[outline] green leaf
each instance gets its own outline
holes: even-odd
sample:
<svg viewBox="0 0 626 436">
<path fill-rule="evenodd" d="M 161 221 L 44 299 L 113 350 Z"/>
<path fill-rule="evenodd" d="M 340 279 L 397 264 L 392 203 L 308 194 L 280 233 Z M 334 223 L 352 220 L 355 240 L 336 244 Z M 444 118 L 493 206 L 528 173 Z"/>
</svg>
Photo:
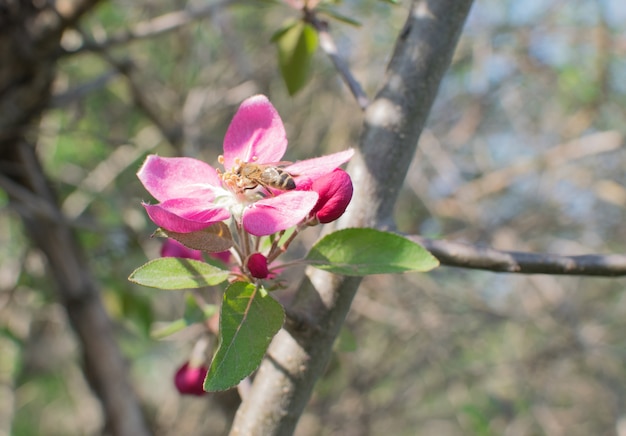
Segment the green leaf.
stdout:
<svg viewBox="0 0 626 436">
<path fill-rule="evenodd" d="M 439 261 L 425 249 L 418 244 L 396 234 L 368 228 L 351 228 L 337 231 L 327 235 L 314 244 L 305 259 L 314 267 L 338 274 L 353 276 L 362 276 L 374 274 L 397 273 L 411 271 L 428 271 L 439 265 Z"/>
<path fill-rule="evenodd" d="M 301 89 L 309 80 L 313 56 L 318 46 L 318 36 L 316 30 L 310 25 L 299 20 L 298 22 L 287 25 L 280 30 L 271 38 L 277 45 L 280 70 L 290 95 L 293 95 Z"/>
<path fill-rule="evenodd" d="M 235 386 L 243 379 L 252 373 L 259 365 L 273 337 L 282 326 L 284 319 L 284 312 L 282 306 L 266 293 L 264 297 L 254 284 L 243 282 L 235 282 L 225 290 L 220 317 L 220 344 L 212 362 L 203 387 L 207 391 L 215 391 L 228 389 Z"/>
<path fill-rule="evenodd" d="M 230 271 L 221 269 L 203 262 L 190 259 L 167 257 L 153 260 L 137 268 L 129 277 L 129 281 L 145 286 L 150 287 L 169 290 L 191 289 L 215 285 L 225 281 L 228 277 Z"/>
</svg>

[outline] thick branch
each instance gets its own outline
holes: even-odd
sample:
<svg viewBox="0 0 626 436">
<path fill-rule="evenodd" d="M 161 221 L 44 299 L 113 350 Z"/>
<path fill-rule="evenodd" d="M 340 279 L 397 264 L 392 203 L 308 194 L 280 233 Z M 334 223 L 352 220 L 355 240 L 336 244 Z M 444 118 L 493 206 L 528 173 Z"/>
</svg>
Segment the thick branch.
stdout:
<svg viewBox="0 0 626 436">
<path fill-rule="evenodd" d="M 3 153 L 2 163 L 17 170 L 9 177 L 4 176 L 2 180 L 12 179 L 22 188 L 7 190 L 11 202 L 21 214 L 26 229 L 33 242 L 46 256 L 50 270 L 56 282 L 59 300 L 65 308 L 71 325 L 78 337 L 83 353 L 86 378 L 100 399 L 104 410 L 107 428 L 113 435 L 145 435 L 149 433 L 145 425 L 138 401 L 127 378 L 127 366 L 116 342 L 112 324 L 102 304 L 98 290 L 86 262 L 87 257 L 82 251 L 71 228 L 62 216 L 49 183 L 46 179 L 34 149 L 30 144 L 22 141 L 15 144 L 11 153 Z M 31 195 L 38 197 L 38 203 L 46 205 L 35 209 L 22 203 Z M 30 195 L 22 195 L 25 189 Z M 11 187 L 11 182 L 3 185 Z"/>
<path fill-rule="evenodd" d="M 85 375 L 102 403 L 107 427 L 106 432 L 115 435 L 142 435 L 150 434 L 144 422 L 141 409 L 128 379 L 126 363 L 116 343 L 112 324 L 105 311 L 96 284 L 88 266 L 87 257 L 82 250 L 70 225 L 62 215 L 50 181 L 46 178 L 35 150 L 33 138 L 42 113 L 47 107 L 56 69 L 55 55 L 58 51 L 61 30 L 58 11 L 54 11 L 43 2 L 13 2 L 0 13 L 0 111 L 0 187 L 6 190 L 10 203 L 19 213 L 32 242 L 45 256 L 56 286 L 58 299 L 65 308 L 71 325 L 79 340 L 84 358 Z M 95 0 L 83 0 L 71 3 L 76 7 L 67 16 L 70 21 L 78 18 L 96 4 Z"/>
<path fill-rule="evenodd" d="M 472 0 L 415 0 L 410 8 L 408 20 L 397 42 L 382 90 L 366 111 L 364 129 L 358 152 L 349 167 L 355 186 L 353 202 L 341 221 L 340 226 L 371 226 L 379 224 L 388 218 L 416 148 L 417 142 L 444 73 L 448 66 Z M 361 279 L 335 276 L 321 271 L 311 272 L 300 288 L 293 309 L 299 322 L 295 325 L 290 325 L 276 336 L 256 377 L 251 391 L 238 412 L 231 435 L 285 435 L 292 434 L 298 419 L 308 401 L 315 383 L 324 371 L 335 339 L 349 309 Z"/>
<path fill-rule="evenodd" d="M 626 255 L 593 255 L 563 256 L 551 254 L 538 254 L 525 252 L 503 251 L 460 243 L 441 240 L 434 240 L 416 236 L 408 237 L 422 245 L 438 258 L 442 265 L 499 272 L 530 274 L 575 275 L 592 276 L 626 276 Z"/>
</svg>

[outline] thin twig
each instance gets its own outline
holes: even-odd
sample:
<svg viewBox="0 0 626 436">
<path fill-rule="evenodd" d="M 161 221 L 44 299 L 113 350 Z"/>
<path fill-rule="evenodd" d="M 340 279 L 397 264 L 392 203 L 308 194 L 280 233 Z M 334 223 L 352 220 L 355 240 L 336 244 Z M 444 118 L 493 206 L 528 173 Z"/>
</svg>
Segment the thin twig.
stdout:
<svg viewBox="0 0 626 436">
<path fill-rule="evenodd" d="M 369 104 L 369 100 L 361 85 L 352 74 L 348 65 L 340 55 L 332 37 L 328 31 L 328 23 L 317 18 L 314 11 L 305 10 L 305 18 L 317 31 L 319 38 L 320 46 L 325 53 L 329 56 L 335 67 L 355 98 L 361 109 L 365 110 Z"/>
<path fill-rule="evenodd" d="M 65 28 L 72 26 L 79 21 L 81 17 L 90 12 L 96 7 L 101 0 L 79 0 L 71 2 L 64 2 L 60 5 L 57 5 L 56 2 L 49 2 L 49 5 L 62 20 L 62 27 Z"/>
<path fill-rule="evenodd" d="M 458 202 L 454 199 L 462 199 L 465 204 L 478 202 L 481 198 L 494 194 L 507 188 L 520 176 L 540 169 L 545 172 L 548 168 L 555 168 L 573 161 L 591 156 L 614 151 L 623 146 L 624 138 L 622 134 L 614 130 L 596 132 L 555 146 L 535 157 L 517 160 L 509 166 L 492 171 L 476 179 L 466 183 L 458 189 L 452 196 L 438 201 L 435 206 L 435 213 L 439 216 L 457 216 L 460 212 Z"/>
<path fill-rule="evenodd" d="M 178 150 L 182 147 L 183 137 L 183 129 L 179 124 L 167 122 L 155 108 L 157 107 L 148 96 L 135 76 L 134 71 L 134 65 L 132 60 L 119 60 L 105 50 L 99 53 L 103 58 L 118 71 L 121 75 L 125 77 L 127 85 L 135 105 L 159 130 L 165 139 L 173 147 Z"/>
<path fill-rule="evenodd" d="M 82 44 L 75 47 L 67 48 L 62 49 L 60 55 L 70 55 L 88 51 L 102 51 L 116 46 L 125 44 L 134 41 L 154 37 L 183 27 L 195 21 L 207 18 L 213 15 L 218 11 L 237 2 L 237 0 L 222 0 L 222 1 L 196 8 L 190 8 L 165 14 L 149 20 L 138 23 L 130 29 L 118 32 L 101 41 L 96 41 L 88 39 L 83 36 Z"/>
<path fill-rule="evenodd" d="M 117 77 L 119 73 L 118 69 L 108 71 L 93 79 L 77 86 L 62 93 L 53 95 L 49 104 L 49 108 L 55 108 L 64 107 L 75 101 L 80 101 L 88 95 L 107 86 L 111 81 Z"/>
<path fill-rule="evenodd" d="M 495 272 L 503 272 L 529 274 L 575 275 L 612 277 L 626 275 L 626 255 L 605 255 L 593 254 L 573 256 L 564 256 L 552 254 L 509 251 L 502 251 L 490 248 L 443 240 L 435 240 L 413 235 L 408 238 L 419 243 L 431 252 L 443 265 L 471 269 L 489 270 Z"/>
</svg>

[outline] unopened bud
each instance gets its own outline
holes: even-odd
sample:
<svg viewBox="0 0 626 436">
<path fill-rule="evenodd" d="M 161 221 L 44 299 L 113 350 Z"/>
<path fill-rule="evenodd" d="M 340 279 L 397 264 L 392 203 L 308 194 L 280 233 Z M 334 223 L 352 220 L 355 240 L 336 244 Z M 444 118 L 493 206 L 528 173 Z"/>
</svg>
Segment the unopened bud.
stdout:
<svg viewBox="0 0 626 436">
<path fill-rule="evenodd" d="M 318 202 L 310 213 L 317 218 L 320 223 L 329 223 L 339 218 L 345 211 L 352 198 L 353 192 L 353 186 L 349 175 L 343 169 L 335 169 L 334 171 L 319 178 L 312 183 L 311 190 L 317 192 L 319 196 Z"/>
<path fill-rule="evenodd" d="M 256 278 L 263 279 L 269 275 L 269 271 L 267 262 L 267 258 L 261 253 L 252 253 L 248 258 L 247 267 L 251 275 Z"/>
<path fill-rule="evenodd" d="M 190 395 L 201 396 L 207 393 L 203 389 L 204 381 L 206 377 L 208 370 L 205 366 L 195 367 L 191 367 L 187 361 L 176 371 L 174 382 L 176 387 L 180 394 L 185 395 Z"/>
</svg>

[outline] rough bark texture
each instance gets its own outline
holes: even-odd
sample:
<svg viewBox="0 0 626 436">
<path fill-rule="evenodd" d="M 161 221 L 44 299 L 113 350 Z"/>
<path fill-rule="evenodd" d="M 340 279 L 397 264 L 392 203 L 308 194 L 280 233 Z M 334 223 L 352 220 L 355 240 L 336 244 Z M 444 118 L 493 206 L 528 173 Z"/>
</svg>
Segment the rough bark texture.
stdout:
<svg viewBox="0 0 626 436">
<path fill-rule="evenodd" d="M 407 21 L 400 35 L 382 88 L 366 112 L 363 132 L 357 153 L 348 167 L 355 186 L 354 200 L 339 224 L 340 227 L 363 226 L 381 226 L 390 221 L 393 207 L 416 148 L 419 137 L 433 102 L 443 75 L 449 64 L 472 1 L 468 0 L 419 0 L 412 3 Z M 310 272 L 300 291 L 293 309 L 298 325 L 289 325 L 276 336 L 258 372 L 252 389 L 239 410 L 231 432 L 232 435 L 288 435 L 293 433 L 299 417 L 307 403 L 315 383 L 325 368 L 335 339 L 349 309 L 361 279 L 342 277 L 316 270 Z"/>
<path fill-rule="evenodd" d="M 0 4 L 0 187 L 8 192 L 11 204 L 20 215 L 33 244 L 46 256 L 49 270 L 55 281 L 59 301 L 64 305 L 71 325 L 77 335 L 83 351 L 85 375 L 102 403 L 108 433 L 118 435 L 141 435 L 148 434 L 138 402 L 127 377 L 127 369 L 114 337 L 113 327 L 103 307 L 97 287 L 88 267 L 87 257 L 78 244 L 72 228 L 62 215 L 50 183 L 46 178 L 35 151 L 36 133 L 40 118 L 49 101 L 54 77 L 60 38 L 65 26 L 73 22 L 95 5 L 96 1 L 75 1 L 65 12 L 51 9 L 50 2 L 20 1 L 9 0 Z"/>
</svg>

